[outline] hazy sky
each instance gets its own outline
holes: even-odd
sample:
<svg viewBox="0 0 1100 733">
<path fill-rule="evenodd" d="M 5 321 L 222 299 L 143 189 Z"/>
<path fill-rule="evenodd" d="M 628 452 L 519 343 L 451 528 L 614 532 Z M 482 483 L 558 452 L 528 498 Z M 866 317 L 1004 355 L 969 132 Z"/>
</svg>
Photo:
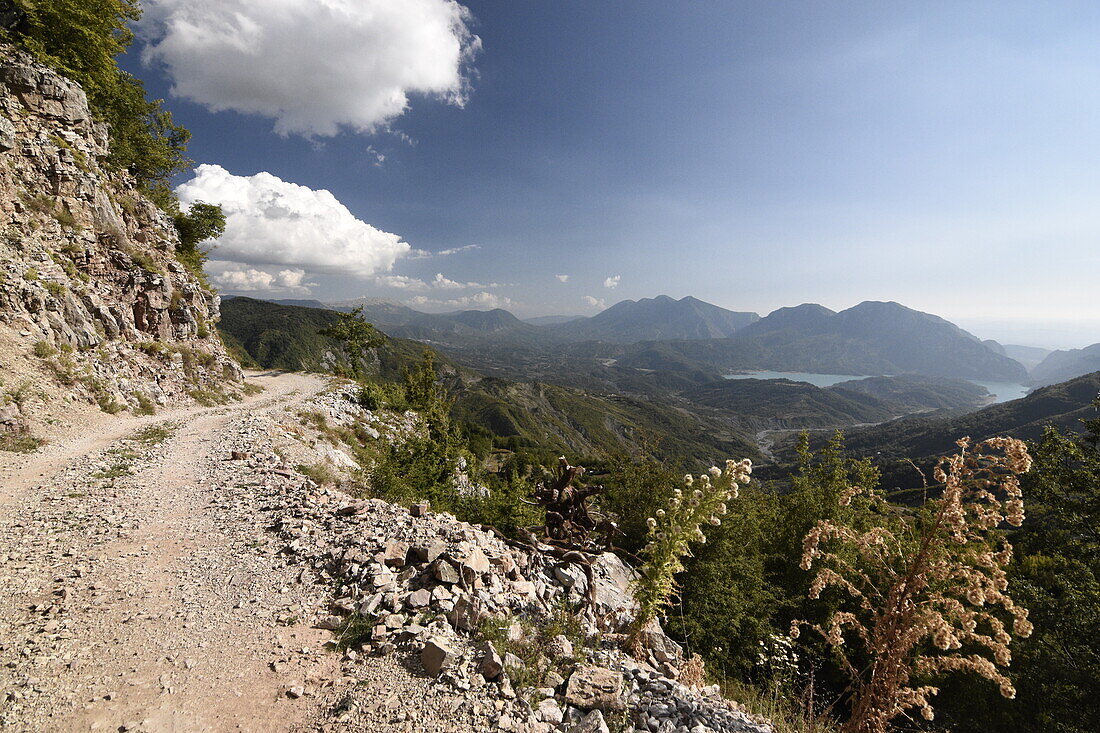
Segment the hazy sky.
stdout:
<svg viewBox="0 0 1100 733">
<path fill-rule="evenodd" d="M 142 42 L 125 62 L 194 134 L 189 153 L 204 168 L 180 178 L 183 201 L 216 200 L 230 211 L 230 226 L 210 270 L 224 292 L 331 300 L 367 295 L 398 299 L 428 310 L 503 305 L 519 315 L 591 313 L 622 298 L 689 294 L 729 308 L 762 312 L 806 301 L 841 309 L 866 299 L 893 300 L 958 321 L 978 334 L 1012 340 L 997 323 L 1027 322 L 1039 335 L 1049 325 L 1072 333 L 1056 347 L 1100 342 L 1100 4 L 1094 2 L 669 2 L 358 0 L 147 0 Z"/>
</svg>

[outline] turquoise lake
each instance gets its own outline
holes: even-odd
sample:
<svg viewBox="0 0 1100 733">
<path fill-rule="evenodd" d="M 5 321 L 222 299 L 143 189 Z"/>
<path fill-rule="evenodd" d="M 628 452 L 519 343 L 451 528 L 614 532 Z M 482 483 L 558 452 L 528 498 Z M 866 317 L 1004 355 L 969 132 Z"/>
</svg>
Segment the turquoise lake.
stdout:
<svg viewBox="0 0 1100 733">
<path fill-rule="evenodd" d="M 764 370 L 736 374 L 726 375 L 726 379 L 754 379 L 763 380 L 786 379 L 794 381 L 806 382 L 818 387 L 824 388 L 845 382 L 866 378 L 859 376 L 793 372 L 781 372 Z M 966 380 L 986 388 L 994 397 L 995 404 L 1020 398 L 1026 395 L 1029 388 L 1025 385 L 1008 382 L 1004 382 L 980 380 Z"/>
</svg>

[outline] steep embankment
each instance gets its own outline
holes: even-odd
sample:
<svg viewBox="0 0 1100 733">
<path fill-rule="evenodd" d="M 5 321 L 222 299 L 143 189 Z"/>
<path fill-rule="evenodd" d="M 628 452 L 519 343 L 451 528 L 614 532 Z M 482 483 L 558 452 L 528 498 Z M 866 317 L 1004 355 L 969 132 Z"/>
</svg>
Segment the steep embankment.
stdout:
<svg viewBox="0 0 1100 733">
<path fill-rule="evenodd" d="M 172 402 L 221 399 L 240 392 L 240 369 L 228 356 L 213 327 L 219 316 L 219 299 L 177 261 L 175 251 L 178 237 L 170 218 L 139 192 L 131 176 L 105 167 L 110 144 L 107 128 L 92 117 L 83 89 L 9 46 L 0 46 L 0 370 L 10 391 L 26 381 L 54 401 L 63 396 L 89 402 L 111 412 L 125 409 L 147 411 Z M 45 401 L 33 397 L 9 402 L 9 426 L 25 423 L 29 412 L 32 429 Z"/>
</svg>

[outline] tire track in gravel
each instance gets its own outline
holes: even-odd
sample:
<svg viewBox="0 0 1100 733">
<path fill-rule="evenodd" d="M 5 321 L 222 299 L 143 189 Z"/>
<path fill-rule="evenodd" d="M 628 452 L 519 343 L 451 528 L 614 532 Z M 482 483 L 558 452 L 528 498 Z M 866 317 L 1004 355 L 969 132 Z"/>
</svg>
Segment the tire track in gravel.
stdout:
<svg viewBox="0 0 1100 733">
<path fill-rule="evenodd" d="M 11 468 L 0 513 L 0 726 L 29 730 L 288 730 L 314 713 L 309 703 L 288 700 L 284 692 L 295 680 L 339 674 L 333 655 L 316 654 L 328 634 L 294 623 L 273 622 L 281 608 L 309 608 L 308 590 L 293 583 L 293 571 L 257 549 L 263 529 L 251 521 L 259 512 L 232 513 L 223 500 L 229 494 L 225 447 L 258 411 L 286 409 L 309 398 L 325 387 L 320 378 L 297 374 L 252 376 L 266 391 L 236 405 L 174 411 L 148 418 L 119 420 L 108 416 L 85 432 Z M 134 460 L 134 475 L 103 478 L 136 429 L 164 423 L 178 424 L 172 435 Z M 236 501 L 248 502 L 247 491 L 238 491 Z"/>
</svg>

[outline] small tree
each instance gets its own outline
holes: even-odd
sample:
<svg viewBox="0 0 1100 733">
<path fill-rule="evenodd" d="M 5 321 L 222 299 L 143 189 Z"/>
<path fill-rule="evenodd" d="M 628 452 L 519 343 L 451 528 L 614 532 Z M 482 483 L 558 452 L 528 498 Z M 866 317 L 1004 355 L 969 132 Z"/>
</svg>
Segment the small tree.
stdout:
<svg viewBox="0 0 1100 733">
<path fill-rule="evenodd" d="M 998 668 L 1009 665 L 1011 635 L 1002 616 L 1010 616 L 1012 633 L 1025 638 L 1033 630 L 1026 609 L 1017 606 L 1007 594 L 1006 568 L 1013 550 L 998 532 L 1002 522 L 1019 527 L 1024 517 L 1018 474 L 1028 471 L 1032 462 L 1023 442 L 1009 438 L 995 438 L 979 443 L 971 452 L 969 438 L 958 441 L 960 453 L 939 460 L 934 472 L 943 494 L 912 511 L 889 505 L 879 493 L 853 486 L 840 497 L 840 504 L 851 509 L 834 520 L 822 520 L 805 536 L 802 568 L 809 571 L 815 563 L 820 567 L 810 586 L 810 598 L 818 598 L 827 587 L 835 586 L 851 596 L 851 609 L 834 611 L 822 626 L 795 620 L 790 633 L 796 637 L 803 624 L 816 629 L 836 653 L 852 684 L 851 715 L 843 727 L 844 733 L 881 733 L 892 719 L 916 707 L 928 721 L 934 716 L 929 699 L 939 691 L 931 685 L 912 685 L 913 678 L 960 671 L 970 671 L 996 683 L 1005 697 L 1012 698 L 1016 690 Z"/>
<path fill-rule="evenodd" d="M 199 246 L 204 242 L 219 237 L 224 233 L 226 226 L 226 218 L 222 209 L 219 205 L 198 201 L 193 203 L 187 212 L 178 212 L 172 217 L 180 239 L 177 249 L 177 257 L 193 272 L 200 272 L 210 250 L 204 250 Z"/>
<path fill-rule="evenodd" d="M 363 377 L 362 356 L 364 351 L 384 345 L 386 341 L 386 336 L 364 319 L 361 305 L 349 313 L 340 313 L 337 321 L 319 331 L 319 334 L 336 340 L 342 343 L 347 353 L 348 367 L 351 376 L 358 380 Z"/>
<path fill-rule="evenodd" d="M 675 575 L 684 569 L 681 558 L 690 554 L 689 544 L 693 542 L 702 543 L 707 540 L 701 528 L 704 523 L 715 525 L 721 524 L 720 516 L 727 512 L 726 502 L 738 496 L 738 485 L 748 482 L 752 464 L 747 458 L 739 462 L 728 459 L 724 470 L 714 467 L 696 479 L 690 474 L 684 477 L 685 489 L 675 489 L 666 509 L 658 509 L 655 516 L 647 519 L 648 541 L 642 552 L 645 560 L 634 588 L 638 609 L 631 636 L 631 645 L 638 651 L 644 630 L 668 604 L 676 588 Z"/>
</svg>

